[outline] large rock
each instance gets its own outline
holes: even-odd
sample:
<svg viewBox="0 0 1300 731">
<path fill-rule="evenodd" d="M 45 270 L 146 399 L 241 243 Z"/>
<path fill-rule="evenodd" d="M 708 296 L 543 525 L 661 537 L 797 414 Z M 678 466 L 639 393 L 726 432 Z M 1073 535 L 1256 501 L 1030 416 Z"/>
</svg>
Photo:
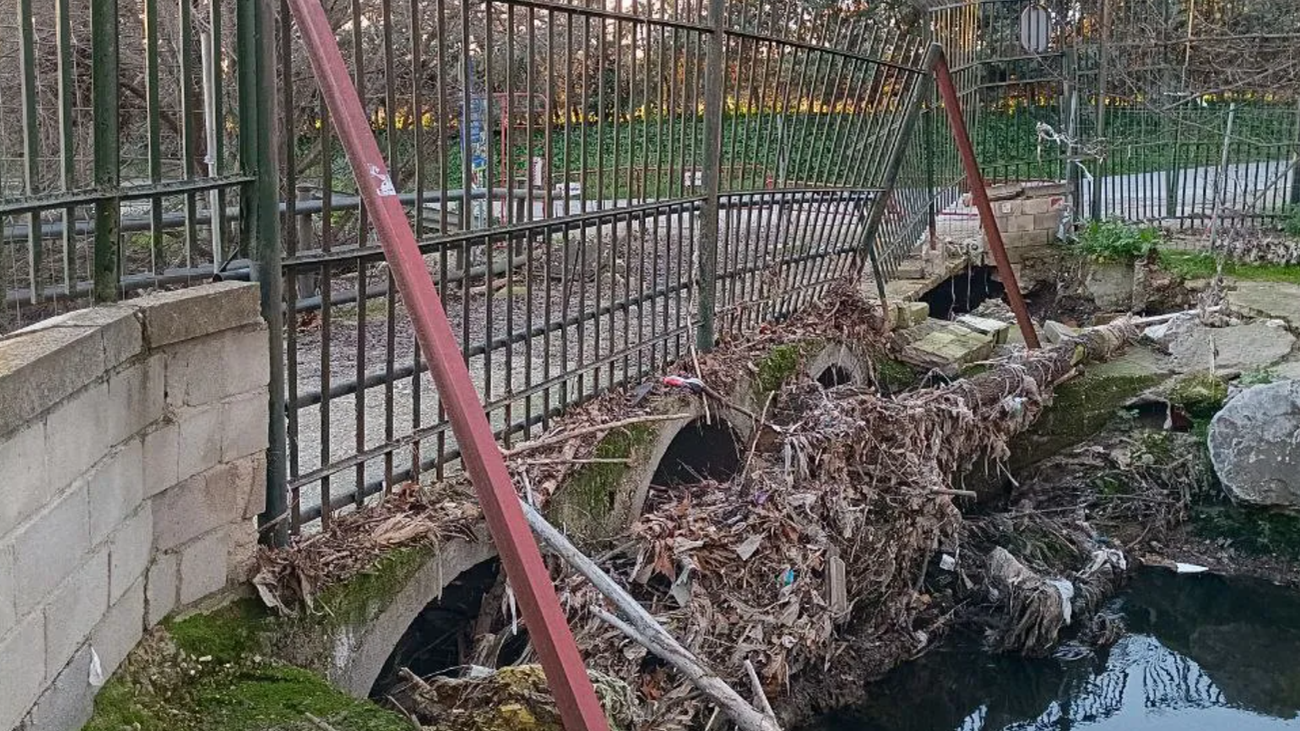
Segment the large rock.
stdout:
<svg viewBox="0 0 1300 731">
<path fill-rule="evenodd" d="M 1234 290 L 1227 293 L 1229 309 L 1245 316 L 1283 320 L 1291 327 L 1300 329 L 1300 286 L 1290 283 L 1274 282 L 1238 281 Z"/>
<path fill-rule="evenodd" d="M 1225 489 L 1236 500 L 1254 505 L 1300 507 L 1300 381 L 1291 380 L 1249 388 L 1230 400 L 1211 422 L 1209 433 L 1209 450 L 1214 467 Z"/>
</svg>

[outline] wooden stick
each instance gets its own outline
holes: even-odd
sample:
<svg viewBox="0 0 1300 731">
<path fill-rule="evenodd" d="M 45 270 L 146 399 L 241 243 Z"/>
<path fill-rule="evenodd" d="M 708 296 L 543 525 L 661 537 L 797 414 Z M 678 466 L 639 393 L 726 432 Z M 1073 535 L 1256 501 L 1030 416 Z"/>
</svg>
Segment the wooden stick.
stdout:
<svg viewBox="0 0 1300 731">
<path fill-rule="evenodd" d="M 593 614 L 652 652 L 686 676 L 695 687 L 715 702 L 742 731 L 781 731 L 774 717 L 766 716 L 747 703 L 742 697 L 715 673 L 709 670 L 656 621 L 653 616 L 611 577 L 603 571 L 530 505 L 523 502 L 522 506 L 529 524 L 541 543 L 585 578 L 631 620 L 627 623 L 597 607 L 590 608 Z"/>
<path fill-rule="evenodd" d="M 747 479 L 748 471 L 752 461 L 754 453 L 763 428 L 766 424 L 766 416 L 772 400 L 776 392 L 772 390 L 768 395 L 763 407 L 760 418 L 754 421 L 753 426 L 754 433 L 751 442 L 749 450 L 746 456 L 745 464 L 740 473 L 740 478 L 743 483 Z"/>
<path fill-rule="evenodd" d="M 764 714 L 775 719 L 775 714 L 765 693 L 756 671 L 751 661 L 747 658 L 744 663 L 744 667 L 750 680 L 754 694 L 760 707 Z"/>
<path fill-rule="evenodd" d="M 324 731 L 338 731 L 334 727 L 323 720 L 309 713 L 305 713 L 305 715 L 310 722 Z"/>
<path fill-rule="evenodd" d="M 521 464 L 526 465 L 578 464 L 629 464 L 631 459 L 625 458 L 559 458 L 553 459 L 524 460 Z"/>
<path fill-rule="evenodd" d="M 943 488 L 933 488 L 929 491 L 935 494 L 953 496 L 973 498 L 977 498 L 978 494 L 974 491 L 961 489 Z"/>
<path fill-rule="evenodd" d="M 572 438 L 589 434 L 604 432 L 637 424 L 678 420 L 691 418 L 693 414 L 686 413 L 682 414 L 656 415 L 645 415 L 577 429 L 549 437 L 544 437 L 534 441 L 522 444 L 512 449 L 502 451 L 502 455 L 508 458 L 529 451 L 533 451 L 560 443 Z"/>
<path fill-rule="evenodd" d="M 702 665 L 687 651 L 679 645 L 663 646 L 643 632 L 599 607 L 590 607 L 592 614 L 644 647 L 687 677 L 693 685 L 712 700 L 743 731 L 780 731 L 775 719 L 757 710 L 750 705 L 724 681 Z"/>
</svg>

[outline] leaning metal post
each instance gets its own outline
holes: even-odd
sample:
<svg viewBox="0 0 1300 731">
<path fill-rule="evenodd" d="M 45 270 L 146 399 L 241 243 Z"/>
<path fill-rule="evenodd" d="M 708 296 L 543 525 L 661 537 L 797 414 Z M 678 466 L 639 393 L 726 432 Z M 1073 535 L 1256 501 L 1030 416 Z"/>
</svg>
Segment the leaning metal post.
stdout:
<svg viewBox="0 0 1300 731">
<path fill-rule="evenodd" d="M 699 320 L 696 336 L 696 347 L 703 352 L 712 349 L 715 341 L 715 325 L 719 223 L 719 199 L 721 155 L 722 100 L 724 81 L 725 38 L 723 24 L 724 0 L 709 0 L 708 22 L 711 32 L 706 57 L 704 94 L 705 98 L 703 130 L 703 161 L 702 181 L 705 195 L 700 216 L 701 231 L 699 244 Z"/>
<path fill-rule="evenodd" d="M 319 0 L 288 0 L 328 109 L 332 117 L 395 282 L 410 313 L 418 340 L 461 450 L 462 462 L 476 489 L 483 513 L 518 601 L 566 730 L 570 731 L 608 731 L 608 725 L 556 595 L 555 588 L 519 503 L 519 499 L 434 284 L 370 127 L 370 123 L 348 71 L 329 20 Z"/>
<path fill-rule="evenodd" d="M 962 112 L 961 103 L 944 53 L 941 49 L 937 55 L 934 70 L 952 132 L 962 160 L 973 201 L 978 209 L 990 252 L 994 257 L 1000 277 L 1006 288 L 1008 299 L 1028 348 L 1038 349 L 1040 344 L 1004 245 L 1000 230 L 995 219 L 991 203 Z"/>
</svg>

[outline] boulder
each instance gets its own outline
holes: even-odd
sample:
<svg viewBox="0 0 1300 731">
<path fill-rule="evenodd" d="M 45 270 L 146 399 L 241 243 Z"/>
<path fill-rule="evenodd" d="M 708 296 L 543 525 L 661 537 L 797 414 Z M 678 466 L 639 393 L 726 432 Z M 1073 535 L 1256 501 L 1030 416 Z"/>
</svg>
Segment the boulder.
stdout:
<svg viewBox="0 0 1300 731">
<path fill-rule="evenodd" d="M 1128 311 L 1133 305 L 1134 279 L 1134 267 L 1131 262 L 1119 263 L 1096 263 L 1090 267 L 1084 285 L 1086 290 L 1098 307 L 1104 310 L 1113 310 Z"/>
<path fill-rule="evenodd" d="M 1300 381 L 1289 380 L 1252 387 L 1232 398 L 1212 420 L 1209 431 L 1209 451 L 1216 472 L 1226 491 L 1237 501 L 1262 506 L 1300 507 Z"/>
</svg>

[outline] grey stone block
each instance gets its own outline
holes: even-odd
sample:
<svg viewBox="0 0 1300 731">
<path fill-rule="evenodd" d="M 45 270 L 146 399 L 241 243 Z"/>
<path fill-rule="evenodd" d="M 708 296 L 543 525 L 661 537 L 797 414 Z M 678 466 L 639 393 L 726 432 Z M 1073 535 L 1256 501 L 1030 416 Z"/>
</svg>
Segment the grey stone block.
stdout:
<svg viewBox="0 0 1300 731">
<path fill-rule="evenodd" d="M 163 620 L 177 605 L 179 582 L 180 556 L 176 553 L 164 553 L 156 556 L 148 571 L 145 590 L 146 602 L 145 622 L 147 626 L 152 626 Z"/>
<path fill-rule="evenodd" d="M 151 349 L 182 341 L 197 338 L 242 325 L 261 322 L 259 292 L 257 284 L 241 282 L 223 282 L 145 296 L 130 303 L 143 319 L 146 342 Z"/>
<path fill-rule="evenodd" d="M 139 352 L 141 347 L 138 322 L 130 308 L 106 307 L 68 313 L 0 338 L 0 435 L 12 431 L 84 386 L 101 377 L 107 370 Z"/>
<path fill-rule="evenodd" d="M 134 438 L 112 449 L 96 467 L 89 479 L 90 544 L 97 545 L 108 537 L 126 517 L 135 512 L 143 499 L 143 476 L 142 439 Z"/>
<path fill-rule="evenodd" d="M 188 341 L 169 346 L 164 351 L 168 357 L 166 373 L 168 403 L 174 407 L 203 405 L 266 387 L 269 382 L 269 343 L 265 328 L 246 327 L 240 329 L 222 331 L 201 339 Z"/>
<path fill-rule="evenodd" d="M 165 371 L 166 359 L 163 354 L 157 354 L 127 367 L 119 372 L 110 375 L 107 382 L 108 398 L 111 408 L 107 418 L 108 444 L 117 444 L 135 434 L 164 415 L 165 403 Z"/>
<path fill-rule="evenodd" d="M 230 551 L 230 536 L 228 531 L 224 528 L 212 532 L 185 545 L 181 550 L 179 602 L 183 605 L 188 605 L 224 588 L 227 581 L 227 574 Z"/>
<path fill-rule="evenodd" d="M 90 643 L 99 657 L 105 678 L 112 674 L 140 640 L 143 634 L 145 609 L 145 578 L 140 576 L 127 590 L 119 600 L 115 602 L 92 632 Z"/>
<path fill-rule="evenodd" d="M 154 497 L 152 503 L 155 550 L 169 550 L 232 521 L 240 504 L 239 497 L 232 488 L 231 474 L 236 470 L 233 465 L 220 465 L 210 470 L 194 476 Z"/>
<path fill-rule="evenodd" d="M 236 523 L 228 527 L 228 553 L 227 582 L 241 583 L 250 580 L 255 572 L 258 532 L 254 520 L 248 519 Z"/>
<path fill-rule="evenodd" d="M 178 457 L 177 478 L 182 481 L 211 468 L 220 463 L 222 432 L 220 404 L 211 404 L 207 406 L 182 410 L 177 415 L 177 422 L 179 429 L 177 452 Z"/>
<path fill-rule="evenodd" d="M 60 584 L 81 566 L 90 546 L 87 489 L 84 482 L 67 492 L 16 535 L 13 540 L 15 555 L 14 571 L 16 606 L 19 615 L 24 615 L 36 607 Z"/>
<path fill-rule="evenodd" d="M 247 486 L 244 498 L 242 514 L 244 518 L 254 518 L 266 510 L 266 453 L 259 453 L 239 461 L 239 468 L 241 472 L 240 483 Z"/>
<path fill-rule="evenodd" d="M 108 422 L 112 407 L 109 402 L 106 382 L 101 380 L 83 389 L 49 413 L 46 422 L 47 477 L 54 489 L 61 489 L 84 475 L 91 466 L 100 459 L 111 444 L 108 438 Z"/>
<path fill-rule="evenodd" d="M 220 419 L 222 428 L 221 445 L 221 460 L 231 461 L 265 450 L 267 446 L 268 399 L 265 389 L 231 399 L 223 402 Z"/>
<path fill-rule="evenodd" d="M 148 569 L 153 547 L 153 528 L 151 503 L 145 501 L 137 511 L 118 527 L 110 541 L 110 602 L 117 602 L 128 588 L 139 579 L 144 577 Z"/>
<path fill-rule="evenodd" d="M 0 440 L 0 499 L 0 536 L 6 535 L 20 523 L 38 511 L 49 499 L 54 489 L 47 478 L 45 443 L 45 425 L 43 420 L 39 420 Z"/>
<path fill-rule="evenodd" d="M 179 483 L 179 425 L 173 421 L 164 421 L 143 434 L 143 465 L 144 497 L 151 497 Z"/>
<path fill-rule="evenodd" d="M 44 608 L 45 622 L 47 680 L 54 680 L 49 676 L 68 661 L 103 617 L 108 607 L 109 562 L 106 548 L 93 554 L 52 596 Z"/>
<path fill-rule="evenodd" d="M 45 683 L 45 643 L 43 618 L 40 612 L 33 612 L 6 635 L 0 636 L 0 728 L 15 728 L 28 712 Z"/>
<path fill-rule="evenodd" d="M 83 643 L 77 649 L 66 665 L 61 668 L 51 684 L 42 692 L 23 724 L 19 727 L 20 731 L 77 731 L 89 721 L 93 713 L 93 701 L 96 689 L 89 684 L 89 670 L 91 663 L 91 652 L 88 644 Z"/>
<path fill-rule="evenodd" d="M 0 637 L 2 637 L 12 629 L 17 622 L 17 617 L 15 605 L 13 573 L 13 564 L 14 560 L 13 549 L 12 545 L 0 545 Z"/>
</svg>

